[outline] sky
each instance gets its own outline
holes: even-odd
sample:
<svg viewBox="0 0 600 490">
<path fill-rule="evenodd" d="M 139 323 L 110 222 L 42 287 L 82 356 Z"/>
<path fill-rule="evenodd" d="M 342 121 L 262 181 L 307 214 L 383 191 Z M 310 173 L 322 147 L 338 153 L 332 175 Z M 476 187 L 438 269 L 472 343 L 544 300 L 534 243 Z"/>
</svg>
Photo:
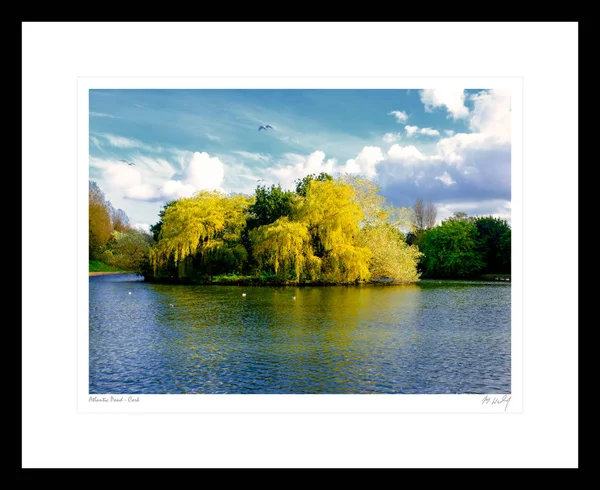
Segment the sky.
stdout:
<svg viewBox="0 0 600 490">
<path fill-rule="evenodd" d="M 326 172 L 334 176 L 346 173 L 362 175 L 376 182 L 382 195 L 393 205 L 411 207 L 418 198 L 436 204 L 438 223 L 457 212 L 464 212 L 471 216 L 494 216 L 511 221 L 511 93 L 496 89 L 442 89 L 94 89 L 89 91 L 89 179 L 96 182 L 113 206 L 126 212 L 132 225 L 146 230 L 160 219 L 158 214 L 166 202 L 183 197 L 191 197 L 196 190 L 209 189 L 253 194 L 256 186 L 278 184 L 287 189 L 295 189 L 295 180 L 310 174 Z M 271 125 L 271 129 L 259 130 L 262 125 Z"/>
</svg>

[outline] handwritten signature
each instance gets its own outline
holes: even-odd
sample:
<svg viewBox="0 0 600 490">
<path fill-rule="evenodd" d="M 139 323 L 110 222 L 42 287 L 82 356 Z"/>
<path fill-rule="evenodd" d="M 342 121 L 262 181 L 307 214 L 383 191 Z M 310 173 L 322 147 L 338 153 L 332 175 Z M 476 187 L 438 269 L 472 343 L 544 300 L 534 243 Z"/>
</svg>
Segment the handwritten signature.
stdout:
<svg viewBox="0 0 600 490">
<path fill-rule="evenodd" d="M 487 394 L 486 394 L 482 400 L 482 405 L 499 405 L 503 403 L 505 403 L 504 410 L 505 412 L 511 399 L 511 396 L 507 395 L 504 395 L 500 398 L 499 396 L 494 396 L 490 398 Z"/>
</svg>

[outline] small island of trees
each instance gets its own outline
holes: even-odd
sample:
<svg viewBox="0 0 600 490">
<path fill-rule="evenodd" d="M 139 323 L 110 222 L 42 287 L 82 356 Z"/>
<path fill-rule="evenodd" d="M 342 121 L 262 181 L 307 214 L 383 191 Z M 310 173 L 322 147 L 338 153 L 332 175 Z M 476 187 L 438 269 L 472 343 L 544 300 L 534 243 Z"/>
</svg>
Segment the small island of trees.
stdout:
<svg viewBox="0 0 600 490">
<path fill-rule="evenodd" d="M 296 190 L 283 190 L 280 185 L 258 185 L 252 195 L 205 190 L 196 192 L 192 197 L 174 200 L 165 204 L 159 214 L 159 221 L 150 227 L 150 234 L 132 227 L 125 212 L 114 209 L 95 182 L 90 181 L 89 234 L 90 267 L 135 272 L 154 282 L 213 284 L 293 284 L 297 285 L 358 284 L 381 282 L 392 284 L 414 283 L 423 278 L 472 278 L 487 274 L 510 274 L 510 227 L 505 220 L 490 216 L 472 217 L 458 213 L 436 225 L 437 210 L 433 204 L 417 199 L 411 209 L 395 207 L 385 199 L 374 182 L 357 176 L 344 175 L 334 178 L 328 173 L 309 175 L 296 181 Z"/>
</svg>

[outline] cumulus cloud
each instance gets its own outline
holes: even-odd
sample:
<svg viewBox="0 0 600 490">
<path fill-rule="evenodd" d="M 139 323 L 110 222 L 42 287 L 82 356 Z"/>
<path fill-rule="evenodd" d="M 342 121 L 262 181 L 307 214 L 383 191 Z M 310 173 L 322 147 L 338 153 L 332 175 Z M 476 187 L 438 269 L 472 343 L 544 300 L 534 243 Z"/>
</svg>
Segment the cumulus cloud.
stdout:
<svg viewBox="0 0 600 490">
<path fill-rule="evenodd" d="M 354 159 L 348 159 L 342 170 L 351 174 L 362 174 L 369 178 L 374 178 L 377 174 L 376 165 L 385 158 L 383 152 L 379 147 L 365 146 Z"/>
<path fill-rule="evenodd" d="M 393 142 L 398 140 L 401 139 L 401 133 L 394 133 L 391 132 L 384 134 L 383 139 L 384 141 L 389 142 Z"/>
<path fill-rule="evenodd" d="M 225 165 L 216 157 L 212 157 L 205 152 L 185 153 L 180 157 L 184 159 L 182 172 L 176 173 L 172 165 L 164 159 L 156 159 L 140 156 L 134 159 L 136 166 L 129 166 L 115 160 L 90 159 L 91 167 L 99 168 L 110 190 L 120 192 L 121 196 L 128 199 L 144 201 L 153 201 L 177 199 L 184 197 L 191 197 L 197 190 L 212 189 L 222 190 L 225 171 Z"/>
<path fill-rule="evenodd" d="M 419 128 L 416 126 L 409 125 L 405 126 L 406 135 L 410 137 L 413 136 L 418 133 Z"/>
<path fill-rule="evenodd" d="M 422 128 L 420 131 L 420 133 L 425 135 L 432 136 L 440 136 L 440 134 L 438 130 L 430 128 Z"/>
<path fill-rule="evenodd" d="M 452 130 L 444 130 L 445 135 L 450 136 L 452 136 L 454 133 L 454 131 Z"/>
<path fill-rule="evenodd" d="M 469 126 L 472 131 L 491 136 L 499 143 L 510 142 L 511 138 L 511 98 L 509 94 L 501 90 L 494 89 L 480 92 L 471 96 L 474 105 L 472 113 L 470 117 Z"/>
<path fill-rule="evenodd" d="M 196 191 L 201 190 L 217 189 L 222 190 L 222 185 L 225 173 L 225 167 L 218 157 L 211 157 L 207 152 L 193 152 L 191 159 L 187 163 L 182 177 L 178 179 L 171 179 L 164 182 L 159 191 L 161 198 L 166 199 L 173 199 L 191 197 Z"/>
<path fill-rule="evenodd" d="M 278 162 L 279 167 L 270 168 L 270 173 L 275 181 L 279 182 L 282 187 L 286 189 L 291 189 L 295 188 L 295 180 L 300 179 L 309 174 L 317 174 L 324 172 L 331 174 L 334 173 L 334 168 L 336 164 L 336 160 L 332 158 L 325 160 L 325 152 L 318 150 L 313 152 L 307 157 L 298 154 L 288 153 L 283 155 L 283 159 Z"/>
<path fill-rule="evenodd" d="M 472 111 L 464 109 L 463 90 L 445 95 L 435 91 L 423 91 L 422 97 L 429 110 L 439 107 L 447 108 L 449 115 L 463 117 L 470 131 L 455 133 L 446 129 L 443 136 L 434 133 L 431 128 L 405 127 L 407 136 L 428 135 L 442 136 L 435 146 L 421 147 L 414 144 L 409 145 L 393 144 L 377 166 L 377 180 L 384 196 L 399 205 L 411 206 L 415 198 L 433 199 L 447 206 L 444 211 L 451 215 L 453 209 L 475 215 L 510 216 L 511 182 L 511 119 L 510 94 L 497 90 L 484 90 L 470 96 Z"/>
<path fill-rule="evenodd" d="M 389 112 L 388 115 L 393 115 L 398 123 L 404 123 L 407 121 L 408 117 L 407 113 L 403 111 L 394 110 L 394 111 Z"/>
<path fill-rule="evenodd" d="M 463 89 L 446 88 L 442 89 L 426 89 L 420 91 L 420 96 L 427 112 L 431 112 L 436 108 L 446 108 L 448 115 L 455 119 L 465 118 L 469 116 L 469 111 L 465 104 L 465 93 Z"/>
<path fill-rule="evenodd" d="M 195 152 L 187 168 L 187 182 L 200 190 L 207 189 L 216 189 L 220 187 L 223 181 L 225 171 L 223 163 L 216 157 L 211 157 L 205 152 Z"/>
<path fill-rule="evenodd" d="M 395 143 L 388 151 L 387 157 L 392 162 L 404 165 L 413 165 L 418 162 L 423 162 L 430 159 L 426 156 L 418 149 L 413 145 L 403 146 Z"/>
</svg>

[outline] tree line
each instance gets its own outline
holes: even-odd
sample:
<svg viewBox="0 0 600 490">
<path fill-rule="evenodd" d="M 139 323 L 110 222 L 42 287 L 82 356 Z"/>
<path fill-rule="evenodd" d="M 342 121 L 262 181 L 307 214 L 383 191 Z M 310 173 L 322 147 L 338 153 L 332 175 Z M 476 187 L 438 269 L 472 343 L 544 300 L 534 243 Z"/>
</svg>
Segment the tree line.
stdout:
<svg viewBox="0 0 600 490">
<path fill-rule="evenodd" d="M 426 277 L 470 277 L 486 273 L 510 273 L 510 228 L 505 220 L 492 217 L 470 217 L 460 212 L 436 225 L 437 209 L 433 203 L 417 199 L 412 208 L 394 206 L 385 199 L 374 182 L 361 177 L 345 175 L 335 178 L 325 172 L 298 179 L 294 190 L 285 190 L 279 185 L 258 185 L 253 195 L 205 190 L 196 192 L 192 197 L 170 201 L 161 208 L 158 222 L 151 226 L 149 234 L 132 228 L 125 212 L 114 209 L 94 182 L 90 182 L 90 258 L 144 275 L 147 280 L 173 282 L 261 282 L 285 284 L 353 284 L 381 280 L 397 283 L 411 283 Z"/>
<path fill-rule="evenodd" d="M 99 261 L 109 266 L 128 271 L 142 273 L 147 264 L 149 251 L 154 242 L 152 235 L 136 229 L 131 226 L 126 212 L 121 209 L 115 209 L 111 202 L 107 200 L 104 193 L 94 181 L 89 181 L 89 261 Z"/>
</svg>

